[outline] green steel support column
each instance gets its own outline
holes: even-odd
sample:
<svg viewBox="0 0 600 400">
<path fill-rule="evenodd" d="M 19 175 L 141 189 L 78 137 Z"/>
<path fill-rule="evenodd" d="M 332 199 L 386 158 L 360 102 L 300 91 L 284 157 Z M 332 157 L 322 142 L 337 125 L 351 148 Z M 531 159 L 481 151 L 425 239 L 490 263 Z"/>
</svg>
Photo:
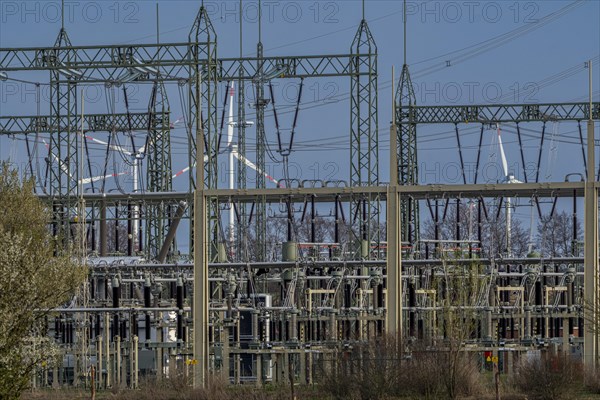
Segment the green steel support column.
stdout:
<svg viewBox="0 0 600 400">
<path fill-rule="evenodd" d="M 266 188 L 266 180 L 264 174 L 260 171 L 266 171 L 266 164 L 265 160 L 266 150 L 265 115 L 265 109 L 268 103 L 265 97 L 264 82 L 263 55 L 263 46 L 260 40 L 257 46 L 257 62 L 256 97 L 256 161 L 257 168 L 256 175 L 256 188 Z M 266 202 L 261 197 L 256 205 L 254 222 L 256 235 L 256 261 L 265 261 L 267 251 L 266 234 Z"/>
<path fill-rule="evenodd" d="M 256 67 L 256 74 L 254 78 L 256 101 L 255 105 L 256 113 L 256 160 L 257 170 L 255 175 L 256 179 L 256 188 L 262 189 L 266 187 L 266 179 L 261 171 L 266 171 L 266 163 L 265 159 L 266 151 L 265 111 L 268 101 L 265 97 L 265 86 L 264 52 L 262 40 L 262 8 L 261 1 L 259 0 L 258 7 L 258 37 Z M 254 212 L 255 216 L 253 222 L 255 225 L 255 259 L 258 261 L 266 261 L 267 248 L 266 237 L 266 199 L 262 195 L 257 201 Z"/>
<path fill-rule="evenodd" d="M 203 163 L 205 171 L 203 182 L 204 188 L 211 189 L 217 188 L 218 173 L 217 168 L 217 157 L 218 153 L 217 144 L 218 137 L 217 110 L 217 93 L 218 83 L 217 36 L 205 7 L 201 6 L 189 35 L 190 57 L 190 88 L 189 105 L 190 109 L 189 118 L 192 125 L 189 129 L 190 165 L 195 165 L 197 161 Z M 212 257 L 217 255 L 218 242 L 218 206 L 215 201 L 209 200 L 207 223 L 209 227 L 211 242 L 209 253 Z M 196 156 L 198 151 L 193 133 L 200 128 L 196 125 L 201 123 L 204 136 L 204 158 L 200 160 Z M 201 187 L 202 183 L 195 180 L 194 174 L 190 172 L 190 192 Z M 196 165 L 197 169 L 203 165 Z M 199 67 L 202 61 L 202 68 Z"/>
<path fill-rule="evenodd" d="M 238 135 L 237 146 L 237 150 L 239 155 L 246 158 L 246 126 L 245 81 L 245 74 L 242 68 L 238 73 L 239 77 L 237 82 L 238 96 L 238 102 L 237 107 L 238 113 L 237 118 L 237 131 Z M 245 203 L 240 202 L 237 206 L 237 219 L 235 237 L 234 261 L 249 261 L 248 247 L 245 239 L 248 233 L 247 214 L 247 207 Z M 244 190 L 247 186 L 247 178 L 246 167 L 241 158 L 237 158 L 237 187 Z M 243 5 L 242 0 L 239 0 L 239 25 L 239 58 L 243 57 L 243 22 L 244 18 L 243 13 Z"/>
<path fill-rule="evenodd" d="M 416 123 L 414 120 L 413 108 L 416 104 L 416 99 L 412 82 L 409 71 L 408 65 L 404 64 L 402 70 L 398 87 L 396 94 L 396 111 L 395 122 L 398 128 L 398 176 L 400 185 L 418 185 L 417 140 Z M 401 222 L 401 242 L 409 244 L 414 252 L 418 251 L 417 247 L 419 238 L 419 206 L 417 201 L 407 196 L 400 202 Z"/>
<path fill-rule="evenodd" d="M 366 20 L 363 19 L 356 34 L 351 47 L 352 58 L 351 63 L 351 140 L 350 159 L 351 163 L 350 180 L 352 186 L 367 186 L 379 185 L 378 158 L 377 69 L 377 47 Z M 359 251 L 358 258 L 373 258 L 370 250 L 372 243 L 380 244 L 379 224 L 380 210 L 380 200 L 378 196 L 368 195 L 361 199 L 362 203 L 361 208 L 358 212 L 359 230 L 358 246 Z M 359 205 L 353 202 L 353 215 Z M 365 249 L 365 244 L 368 254 L 364 254 L 360 249 Z"/>
<path fill-rule="evenodd" d="M 163 81 L 156 80 L 154 85 L 148 111 L 149 117 L 149 127 L 146 153 L 148 157 L 147 176 L 147 192 L 172 192 L 171 146 L 170 141 L 170 124 L 169 119 L 170 107 Z M 164 242 L 169 226 L 170 208 L 162 203 L 146 207 L 146 254 L 150 260 L 157 256 Z"/>
<path fill-rule="evenodd" d="M 77 150 L 78 140 L 77 129 L 73 130 L 76 126 L 77 110 L 77 86 L 75 80 L 78 76 L 76 71 L 69 69 L 71 60 L 69 54 L 58 48 L 72 46 L 66 31 L 62 27 L 55 43 L 55 49 L 47 61 L 55 65 L 61 65 L 61 70 L 53 69 L 51 73 L 50 97 L 51 115 L 56 119 L 57 131 L 50 132 L 48 161 L 49 173 L 49 193 L 61 199 L 61 206 L 55 208 L 55 221 L 57 234 L 62 235 L 66 241 L 71 237 L 70 219 L 76 215 L 79 173 L 79 154 Z"/>
</svg>

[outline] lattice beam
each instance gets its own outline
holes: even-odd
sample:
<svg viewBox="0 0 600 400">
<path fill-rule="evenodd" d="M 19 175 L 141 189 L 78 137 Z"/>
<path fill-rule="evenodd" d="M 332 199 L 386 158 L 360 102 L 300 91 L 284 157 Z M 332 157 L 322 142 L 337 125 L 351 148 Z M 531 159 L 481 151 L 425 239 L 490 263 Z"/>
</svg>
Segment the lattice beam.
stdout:
<svg viewBox="0 0 600 400">
<path fill-rule="evenodd" d="M 65 116 L 61 116 L 59 121 L 55 115 L 44 115 L 42 116 L 0 116 L 0 135 L 10 135 L 40 133 L 63 131 L 70 131 L 74 132 L 81 128 L 81 114 L 70 118 Z M 84 115 L 84 132 L 106 132 L 114 131 L 119 132 L 129 130 L 128 115 L 124 114 L 94 114 Z M 147 131 L 149 124 L 149 117 L 148 113 L 132 113 L 129 115 L 131 122 L 131 127 L 133 131 Z M 168 113 L 166 113 L 160 121 L 160 129 L 164 126 L 168 127 L 170 122 Z M 72 125 L 68 125 L 69 121 Z"/>
<path fill-rule="evenodd" d="M 589 119 L 589 103 L 548 103 L 544 104 L 480 105 L 434 106 L 411 106 L 403 103 L 400 112 L 404 113 L 413 122 L 419 124 L 455 124 L 475 122 L 482 123 L 504 123 L 558 121 L 571 121 L 585 120 Z M 600 103 L 595 102 L 592 108 L 592 119 L 600 119 Z"/>
</svg>

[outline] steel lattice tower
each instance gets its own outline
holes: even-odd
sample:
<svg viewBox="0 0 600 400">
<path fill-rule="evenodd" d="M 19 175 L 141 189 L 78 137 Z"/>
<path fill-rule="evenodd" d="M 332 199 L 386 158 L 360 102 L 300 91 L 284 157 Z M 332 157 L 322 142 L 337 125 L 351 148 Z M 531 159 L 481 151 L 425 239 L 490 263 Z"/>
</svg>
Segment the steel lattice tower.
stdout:
<svg viewBox="0 0 600 400">
<path fill-rule="evenodd" d="M 48 166 L 49 176 L 49 193 L 63 200 L 61 205 L 55 207 L 56 233 L 62 235 L 66 241 L 71 236 L 70 219 L 76 215 L 76 199 L 79 176 L 78 161 L 79 153 L 77 149 L 78 142 L 77 131 L 77 87 L 76 83 L 77 71 L 70 69 L 70 64 L 77 60 L 71 60 L 70 53 L 59 49 L 72 46 L 66 31 L 62 26 L 54 46 L 56 49 L 43 60 L 48 64 L 59 68 L 52 69 L 51 73 L 50 98 L 51 113 L 57 127 L 56 132 L 50 135 L 49 144 Z M 60 80 L 66 78 L 67 82 Z"/>
<path fill-rule="evenodd" d="M 216 189 L 218 176 L 217 166 L 218 144 L 217 103 L 218 83 L 217 36 L 206 9 L 202 4 L 198 13 L 191 30 L 188 39 L 192 57 L 192 66 L 190 71 L 189 120 L 188 137 L 190 152 L 189 165 L 195 165 L 197 159 L 196 138 L 196 132 L 200 131 L 204 134 L 205 152 L 206 160 L 198 160 L 204 163 L 205 172 L 204 177 L 204 188 L 211 189 Z M 218 204 L 211 200 L 209 207 L 209 216 L 208 221 L 210 236 L 212 243 L 210 250 L 211 258 L 217 254 L 219 233 L 218 232 Z M 200 183 L 195 182 L 195 175 L 190 172 L 190 192 L 194 191 Z M 193 228 L 190 235 L 193 237 Z M 198 164 L 196 168 L 202 168 Z M 203 65 L 200 69 L 201 61 Z"/>
<path fill-rule="evenodd" d="M 262 171 L 266 171 L 266 159 L 265 161 L 266 149 L 265 114 L 265 109 L 267 105 L 267 100 L 265 99 L 264 78 L 263 44 L 260 39 L 257 45 L 257 62 L 256 97 L 256 102 L 255 106 L 256 112 L 256 162 L 257 168 L 256 175 L 256 188 L 266 188 L 266 180 Z M 260 201 L 257 205 L 255 222 L 256 242 L 256 259 L 264 262 L 267 251 L 266 236 L 266 202 Z"/>
<path fill-rule="evenodd" d="M 149 127 L 146 152 L 148 156 L 147 179 L 147 192 L 172 192 L 171 148 L 170 137 L 170 124 L 169 120 L 170 108 L 163 81 L 157 80 L 154 84 L 148 110 L 149 118 Z M 169 224 L 170 209 L 164 204 L 147 206 L 146 211 L 147 215 L 146 234 L 147 240 L 146 253 L 152 258 L 157 256 L 165 239 Z"/>
<path fill-rule="evenodd" d="M 397 128 L 398 180 L 400 185 L 418 185 L 417 138 L 415 115 L 416 98 L 407 60 L 407 25 L 406 4 L 405 0 L 403 14 L 404 40 L 404 60 L 399 82 L 395 97 L 395 123 Z M 400 202 L 401 222 L 400 230 L 401 242 L 409 245 L 413 253 L 418 251 L 419 231 L 419 206 L 417 201 L 409 196 L 402 198 Z"/>
<path fill-rule="evenodd" d="M 396 119 L 398 146 L 398 176 L 400 185 L 414 185 L 418 184 L 417 144 L 416 124 L 413 120 L 412 107 L 416 106 L 416 99 L 409 71 L 408 65 L 404 64 L 402 70 L 398 87 L 396 94 Z M 409 197 L 403 197 L 400 202 L 401 220 L 401 242 L 407 243 L 411 246 L 415 246 L 418 241 L 419 235 L 419 207 L 418 202 Z"/>
<path fill-rule="evenodd" d="M 352 44 L 350 52 L 355 55 L 351 62 L 352 73 L 351 80 L 351 131 L 350 150 L 351 172 L 350 180 L 352 186 L 373 186 L 379 184 L 378 157 L 378 143 L 377 84 L 377 47 L 364 16 L 361 22 Z M 359 199 L 353 204 L 354 212 L 360 215 L 359 242 L 371 244 L 380 242 L 378 224 L 380 212 L 379 197 L 370 195 Z M 370 254 L 364 254 L 364 250 L 360 256 L 364 258 L 370 258 Z"/>
<path fill-rule="evenodd" d="M 237 131 L 238 135 L 237 148 L 238 152 L 242 157 L 246 157 L 246 113 L 245 80 L 244 69 L 239 70 L 239 78 L 237 81 L 237 94 L 238 92 L 237 107 L 238 112 L 237 119 Z M 237 205 L 233 204 L 232 207 L 236 207 L 238 221 L 235 235 L 237 250 L 234 258 L 238 261 L 248 261 L 248 248 L 243 237 L 247 234 L 248 226 L 246 205 L 240 203 Z M 237 161 L 237 187 L 244 190 L 247 186 L 247 176 L 245 164 L 240 157 Z M 243 11 L 242 0 L 239 1 L 240 14 L 239 45 L 239 57 L 243 58 Z"/>
</svg>

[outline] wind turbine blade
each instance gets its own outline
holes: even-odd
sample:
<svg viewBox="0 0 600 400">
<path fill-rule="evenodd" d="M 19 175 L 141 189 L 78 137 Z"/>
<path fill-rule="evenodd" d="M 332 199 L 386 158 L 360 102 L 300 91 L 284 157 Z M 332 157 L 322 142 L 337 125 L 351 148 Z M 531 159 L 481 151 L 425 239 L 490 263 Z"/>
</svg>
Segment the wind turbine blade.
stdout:
<svg viewBox="0 0 600 400">
<path fill-rule="evenodd" d="M 252 169 L 262 174 L 268 179 L 277 185 L 279 182 L 265 172 L 259 169 L 256 165 L 246 158 L 238 153 L 237 151 L 232 152 L 234 156 L 245 164 Z"/>
<path fill-rule="evenodd" d="M 53 159 L 57 162 L 62 171 L 66 174 L 67 174 L 70 180 L 72 179 L 72 176 L 68 168 L 62 160 L 52 152 L 51 153 L 50 148 L 48 144 L 45 140 L 42 140 L 44 144 L 48 150 Z"/>
<path fill-rule="evenodd" d="M 187 172 L 190 170 L 190 166 L 189 166 L 185 168 L 176 173 L 172 176 L 173 179 L 178 177 Z M 194 163 L 192 167 L 195 167 L 195 163 Z"/>
<path fill-rule="evenodd" d="M 234 83 L 232 80 L 229 93 L 230 98 L 229 105 L 229 112 L 227 126 L 228 124 L 227 131 L 227 147 L 231 146 L 233 139 L 234 128 L 233 113 L 234 91 Z"/>
<path fill-rule="evenodd" d="M 130 151 L 123 148 L 119 146 L 112 145 L 111 144 L 110 149 L 118 151 L 129 156 L 130 156 L 134 155 Z M 85 138 L 93 142 L 106 146 L 108 146 L 108 143 L 98 139 L 92 137 L 85 134 Z"/>
<path fill-rule="evenodd" d="M 150 137 L 148 136 L 144 142 L 144 145 L 139 148 L 137 152 L 137 154 L 145 155 L 145 154 L 147 150 L 148 145 L 150 141 Z"/>
<path fill-rule="evenodd" d="M 497 124 L 497 128 L 498 140 L 500 149 L 502 164 L 505 179 L 506 178 L 507 178 L 509 174 L 508 171 L 508 167 L 507 160 L 505 154 L 501 137 L 501 133 L 499 124 Z"/>
<path fill-rule="evenodd" d="M 529 241 L 528 246 L 528 253 L 529 255 L 532 251 L 534 243 L 534 238 L 533 240 L 534 232 L 534 223 L 535 219 L 533 203 L 533 198 L 532 200 L 531 208 L 530 223 Z"/>
<path fill-rule="evenodd" d="M 183 121 L 183 116 L 180 116 L 178 119 L 173 122 L 170 123 L 170 129 L 175 129 L 176 125 L 177 125 Z"/>
<path fill-rule="evenodd" d="M 114 173 L 108 175 L 102 176 L 98 176 L 90 178 L 86 178 L 79 180 L 80 184 L 90 184 L 90 183 L 99 181 L 105 178 L 111 178 L 127 174 L 125 173 Z"/>
<path fill-rule="evenodd" d="M 192 168 L 195 168 L 196 166 L 196 162 L 194 162 L 191 167 L 189 166 L 181 170 L 172 176 L 172 178 L 176 178 L 187 172 Z M 208 160 L 208 156 L 205 155 L 204 158 L 204 162 L 207 162 Z"/>
</svg>

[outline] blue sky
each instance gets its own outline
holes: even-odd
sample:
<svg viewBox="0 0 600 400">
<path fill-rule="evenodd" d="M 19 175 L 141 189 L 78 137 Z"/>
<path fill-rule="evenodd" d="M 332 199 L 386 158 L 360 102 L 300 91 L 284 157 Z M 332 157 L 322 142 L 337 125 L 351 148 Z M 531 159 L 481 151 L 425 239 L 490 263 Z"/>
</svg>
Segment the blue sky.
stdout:
<svg viewBox="0 0 600 400">
<path fill-rule="evenodd" d="M 600 55 L 600 1 L 569 1 L 408 1 L 408 56 L 419 104 L 441 105 L 446 104 L 553 102 L 583 100 L 587 95 L 587 70 L 583 68 L 584 61 Z M 347 53 L 361 18 L 362 6 L 360 1 L 265 1 L 263 5 L 263 41 L 266 55 L 333 54 Z M 349 79 L 307 80 L 297 135 L 297 149 L 289 158 L 303 179 L 349 179 L 349 103 L 344 98 L 349 89 Z M 154 42 L 156 38 L 156 1 L 66 1 L 66 27 L 73 45 Z M 379 106 L 381 181 L 387 181 L 389 123 L 391 119 L 390 78 L 393 64 L 398 76 L 403 60 L 402 1 L 366 1 L 365 13 L 379 51 Z M 53 44 L 60 28 L 59 1 L 8 1 L 0 1 L 0 47 L 48 46 Z M 422 176 L 424 182 L 443 181 L 458 183 L 443 166 L 459 160 L 452 126 L 423 126 L 419 131 L 419 165 L 429 173 Z M 550 180 L 563 180 L 565 173 L 581 171 L 579 145 L 559 141 L 562 135 L 577 138 L 574 124 L 547 127 L 547 134 L 555 132 L 556 146 L 544 150 L 544 175 Z M 226 57 L 239 56 L 239 3 L 235 1 L 205 1 L 218 36 L 219 56 Z M 200 5 L 200 1 L 159 1 L 161 42 L 184 42 Z M 0 83 L 0 114 L 36 114 L 32 85 L 19 84 L 16 88 L 11 81 Z M 257 34 L 256 2 L 243 1 L 244 55 L 255 54 Z M 283 113 L 285 108 L 294 102 L 298 80 L 280 82 L 276 92 L 282 127 L 290 128 L 292 115 Z M 185 131 L 178 129 L 173 132 L 174 171 L 185 167 Z M 24 154 L 24 143 L 0 137 L 0 159 L 17 159 Z M 479 127 L 463 126 L 466 162 L 474 162 Z M 504 139 L 510 163 L 518 174 L 518 151 L 513 127 L 506 127 Z M 143 111 L 148 105 L 148 85 L 131 86 L 132 110 Z M 95 89 L 88 92 L 87 112 L 106 112 L 104 93 Z M 526 158 L 536 159 L 540 126 L 532 123 L 526 145 Z M 498 165 L 492 131 L 486 132 L 484 161 Z M 182 115 L 176 84 L 168 87 L 173 118 Z M 272 113 L 267 111 L 267 135 L 270 141 L 276 141 Z M 501 45 L 485 46 L 485 42 L 508 32 L 513 34 Z M 20 74 L 18 78 L 46 82 L 49 77 L 39 74 Z M 594 91 L 599 101 L 600 65 L 596 62 Z M 545 24 L 543 18 L 561 10 L 563 14 Z M 568 71 L 547 84 L 543 79 Z M 271 164 L 271 172 L 276 176 L 281 168 Z M 491 173 L 486 179 L 492 181 L 502 178 Z M 471 54 L 478 43 L 483 43 L 480 51 Z M 42 114 L 49 107 L 42 101 Z M 249 140 L 253 139 L 255 131 L 249 130 Z M 98 161 L 102 151 L 97 147 Z M 124 110 L 122 101 L 117 106 Z"/>
</svg>

